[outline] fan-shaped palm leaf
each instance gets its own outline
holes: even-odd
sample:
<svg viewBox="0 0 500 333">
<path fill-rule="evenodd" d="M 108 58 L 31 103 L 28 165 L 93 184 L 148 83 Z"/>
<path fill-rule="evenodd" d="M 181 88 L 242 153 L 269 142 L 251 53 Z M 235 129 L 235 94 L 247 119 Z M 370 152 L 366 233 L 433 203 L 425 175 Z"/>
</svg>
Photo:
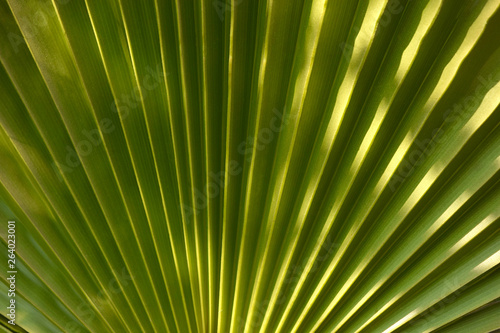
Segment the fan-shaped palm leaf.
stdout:
<svg viewBox="0 0 500 333">
<path fill-rule="evenodd" d="M 496 0 L 260 0 L 100 0 L 0 0 L 0 217 L 4 263 L 1 270 L 2 330 L 17 332 L 299 332 L 488 332 L 500 328 L 500 185 L 500 43 L 500 2 Z"/>
</svg>

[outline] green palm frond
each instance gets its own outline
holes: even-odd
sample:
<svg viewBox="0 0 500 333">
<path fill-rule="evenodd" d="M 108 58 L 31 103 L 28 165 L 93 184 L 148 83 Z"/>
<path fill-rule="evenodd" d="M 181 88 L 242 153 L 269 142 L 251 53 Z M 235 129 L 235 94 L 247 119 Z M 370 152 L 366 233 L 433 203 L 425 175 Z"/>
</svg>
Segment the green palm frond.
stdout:
<svg viewBox="0 0 500 333">
<path fill-rule="evenodd" d="M 3 262 L 0 271 L 1 330 L 7 332 L 217 332 L 221 333 L 390 332 L 490 332 L 500 328 L 500 43 L 500 2 L 496 0 L 198 0 L 0 0 L 0 215 Z"/>
</svg>

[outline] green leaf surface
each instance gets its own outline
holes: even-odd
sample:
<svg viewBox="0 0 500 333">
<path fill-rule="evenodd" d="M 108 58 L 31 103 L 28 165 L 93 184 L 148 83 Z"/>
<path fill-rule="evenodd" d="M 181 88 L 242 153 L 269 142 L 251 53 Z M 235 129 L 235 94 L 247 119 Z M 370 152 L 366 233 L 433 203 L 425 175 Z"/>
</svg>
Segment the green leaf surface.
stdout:
<svg viewBox="0 0 500 333">
<path fill-rule="evenodd" d="M 500 203 L 500 2 L 496 0 L 368 0 L 364 1 L 332 0 L 143 0 L 0 0 L 0 251 L 5 254 L 0 276 L 1 330 L 8 332 L 218 332 L 222 333 L 383 332 L 489 332 L 499 329 Z M 15 318 L 7 306 L 16 300 Z M 7 223 L 16 220 L 15 234 Z"/>
</svg>

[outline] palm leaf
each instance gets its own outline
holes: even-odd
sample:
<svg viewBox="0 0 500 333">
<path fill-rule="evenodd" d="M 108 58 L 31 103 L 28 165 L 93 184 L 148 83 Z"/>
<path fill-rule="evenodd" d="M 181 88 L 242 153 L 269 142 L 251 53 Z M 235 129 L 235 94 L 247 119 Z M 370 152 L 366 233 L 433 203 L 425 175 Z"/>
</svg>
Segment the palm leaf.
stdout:
<svg viewBox="0 0 500 333">
<path fill-rule="evenodd" d="M 0 0 L 0 204 L 2 251 L 6 254 L 1 276 L 2 331 L 21 332 L 489 332 L 499 328 L 500 265 L 500 83 L 500 3 L 495 0 L 246 1 L 82 0 L 24 1 Z M 15 221 L 15 253 L 10 243 L 8 221 Z M 8 254 L 15 254 L 15 266 L 7 266 Z M 7 306 L 15 299 L 15 316 Z"/>
</svg>

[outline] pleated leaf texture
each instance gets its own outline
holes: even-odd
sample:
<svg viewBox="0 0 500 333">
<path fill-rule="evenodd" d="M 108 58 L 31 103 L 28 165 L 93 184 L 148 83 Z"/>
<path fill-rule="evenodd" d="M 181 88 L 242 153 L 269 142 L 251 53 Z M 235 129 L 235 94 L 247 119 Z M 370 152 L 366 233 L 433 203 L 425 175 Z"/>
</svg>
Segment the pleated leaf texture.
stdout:
<svg viewBox="0 0 500 333">
<path fill-rule="evenodd" d="M 0 0 L 0 128 L 1 332 L 138 332 L 219 333 L 400 332 L 479 333 L 500 330 L 500 0 Z"/>
</svg>

